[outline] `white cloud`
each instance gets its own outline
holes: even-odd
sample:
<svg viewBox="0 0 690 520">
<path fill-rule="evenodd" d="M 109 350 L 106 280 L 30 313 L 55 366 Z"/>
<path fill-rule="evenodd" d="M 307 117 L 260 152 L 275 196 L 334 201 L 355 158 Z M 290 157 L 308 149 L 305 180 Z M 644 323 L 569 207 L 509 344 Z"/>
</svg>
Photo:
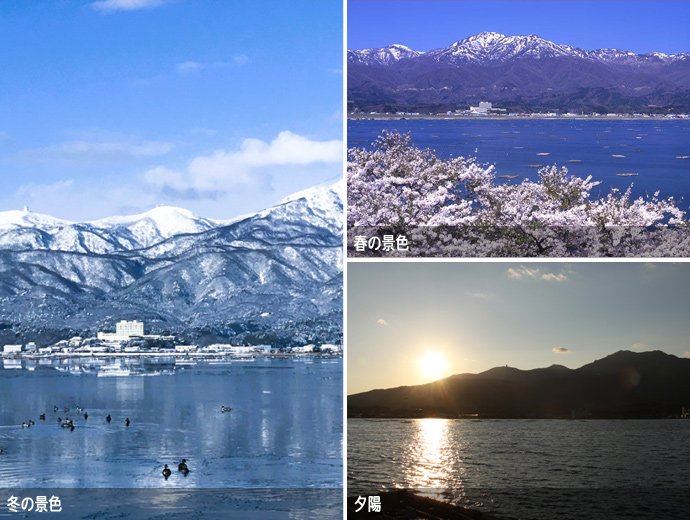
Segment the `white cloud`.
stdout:
<svg viewBox="0 0 690 520">
<path fill-rule="evenodd" d="M 188 74 L 200 71 L 204 69 L 218 69 L 244 65 L 249 62 L 249 57 L 243 54 L 241 55 L 234 56 L 228 61 L 221 61 L 208 63 L 190 60 L 178 63 L 175 68 L 178 74 Z"/>
<path fill-rule="evenodd" d="M 341 140 L 323 141 L 312 141 L 307 138 L 284 130 L 270 143 L 252 138 L 245 139 L 238 150 L 229 151 L 219 150 L 208 156 L 200 156 L 191 160 L 184 172 L 173 171 L 163 166 L 158 166 L 147 171 L 144 175 L 145 182 L 154 189 L 163 190 L 170 190 L 182 193 L 211 194 L 225 191 L 235 187 L 255 184 L 258 171 L 267 167 L 294 166 L 303 166 L 318 163 L 336 163 L 342 161 L 342 144 Z"/>
<path fill-rule="evenodd" d="M 566 275 L 562 273 L 557 275 L 553 273 L 546 273 L 541 276 L 541 279 L 549 281 L 563 281 L 569 279 Z"/>
<path fill-rule="evenodd" d="M 0 131 L 0 141 L 5 141 L 10 139 L 10 136 L 6 132 Z"/>
<path fill-rule="evenodd" d="M 144 9 L 157 7 L 169 2 L 169 0 L 97 0 L 91 4 L 94 9 L 103 12 L 128 11 Z"/>
<path fill-rule="evenodd" d="M 193 61 L 187 61 L 176 64 L 176 71 L 180 74 L 185 74 L 200 70 L 205 66 L 201 63 Z"/>
<path fill-rule="evenodd" d="M 52 199 L 61 198 L 68 193 L 69 193 L 73 185 L 73 179 L 68 179 L 66 180 L 58 181 L 51 184 L 42 184 L 28 183 L 20 186 L 17 190 L 16 197 L 27 203 L 37 200 Z"/>
<path fill-rule="evenodd" d="M 195 128 L 190 129 L 190 132 L 194 134 L 198 134 L 206 136 L 215 136 L 218 132 L 217 130 L 199 127 L 195 127 Z"/>
<path fill-rule="evenodd" d="M 542 273 L 540 268 L 533 268 L 531 269 L 521 265 L 518 269 L 509 268 L 507 272 L 510 278 L 519 280 L 524 278 L 527 279 L 541 279 L 547 281 L 564 281 L 568 279 L 568 276 L 564 273 L 557 274 L 548 272 Z"/>
<path fill-rule="evenodd" d="M 509 277 L 514 279 L 531 278 L 537 278 L 540 272 L 539 268 L 530 269 L 524 266 L 520 266 L 520 267 L 516 269 L 510 268 L 508 269 L 508 273 Z"/>
<path fill-rule="evenodd" d="M 683 357 L 688 358 L 690 358 L 690 351 L 688 351 L 684 353 L 683 356 Z"/>
<path fill-rule="evenodd" d="M 473 293 L 468 291 L 464 293 L 464 295 L 472 298 L 487 299 L 492 299 L 496 296 L 490 293 L 481 292 L 477 292 Z"/>
<path fill-rule="evenodd" d="M 378 324 L 383 325 L 388 325 L 388 323 L 383 319 L 378 319 L 377 322 Z"/>
<path fill-rule="evenodd" d="M 232 60 L 236 65 L 243 65 L 249 62 L 249 57 L 243 54 L 242 55 L 238 55 L 233 57 Z"/>
<path fill-rule="evenodd" d="M 571 351 L 568 349 L 564 347 L 555 347 L 551 350 L 555 353 L 558 354 L 569 354 Z"/>
<path fill-rule="evenodd" d="M 639 349 L 647 347 L 646 346 L 645 344 L 637 343 L 633 345 L 633 348 Z"/>
<path fill-rule="evenodd" d="M 159 141 L 143 141 L 134 137 L 125 136 L 109 137 L 103 138 L 88 138 L 64 142 L 37 149 L 27 149 L 19 151 L 16 156 L 21 161 L 77 161 L 82 162 L 112 160 L 127 158 L 155 157 L 165 155 L 174 148 L 171 143 Z"/>
</svg>

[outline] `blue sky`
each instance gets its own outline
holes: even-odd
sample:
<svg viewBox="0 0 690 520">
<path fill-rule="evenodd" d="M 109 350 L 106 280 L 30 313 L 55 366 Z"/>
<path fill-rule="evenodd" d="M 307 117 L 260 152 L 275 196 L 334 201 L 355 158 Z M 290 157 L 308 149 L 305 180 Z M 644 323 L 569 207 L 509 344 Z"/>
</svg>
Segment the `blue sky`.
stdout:
<svg viewBox="0 0 690 520">
<path fill-rule="evenodd" d="M 660 350 L 678 356 L 690 357 L 690 322 L 687 317 L 687 299 L 690 292 L 690 263 L 667 263 L 645 264 L 638 262 L 521 263 L 505 262 L 396 262 L 350 262 L 348 266 L 347 295 L 348 394 L 374 389 L 419 384 L 454 374 L 480 372 L 503 365 L 524 369 L 546 367 L 555 364 L 576 368 L 621 350 L 642 351 Z M 419 361 L 427 357 L 427 352 L 441 355 L 447 365 L 438 377 L 430 377 L 422 371 Z"/>
<path fill-rule="evenodd" d="M 348 49 L 359 49 L 381 47 L 394 43 L 406 45 L 418 51 L 426 51 L 447 46 L 459 40 L 483 31 L 491 31 L 511 35 L 535 34 L 559 44 L 565 44 L 590 50 L 601 48 L 617 48 L 640 53 L 655 51 L 669 53 L 690 52 L 690 33 L 687 29 L 687 22 L 690 18 L 690 2 L 682 1 L 436 1 L 350 1 L 348 3 Z"/>
<path fill-rule="evenodd" d="M 158 204 L 182 206 L 203 217 L 228 218 L 269 207 L 291 193 L 342 175 L 342 3 L 338 1 L 296 1 L 100 0 L 34 2 L 3 0 L 0 4 L 0 174 L 0 210 L 19 209 L 27 203 L 33 211 L 71 220 L 90 220 L 111 215 L 144 211 Z"/>
</svg>

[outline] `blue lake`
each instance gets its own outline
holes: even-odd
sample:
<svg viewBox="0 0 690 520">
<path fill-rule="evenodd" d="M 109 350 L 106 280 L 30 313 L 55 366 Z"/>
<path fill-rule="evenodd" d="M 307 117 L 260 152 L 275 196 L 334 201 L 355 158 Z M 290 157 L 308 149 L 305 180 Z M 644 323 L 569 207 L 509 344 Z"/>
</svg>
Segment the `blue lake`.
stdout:
<svg viewBox="0 0 690 520">
<path fill-rule="evenodd" d="M 75 363 L 0 369 L 0 445 L 6 452 L 0 456 L 0 488 L 338 488 L 342 489 L 343 419 L 342 414 L 343 360 L 307 357 L 291 359 L 259 358 L 249 362 L 200 363 L 176 368 L 162 361 L 137 368 L 135 361 L 129 366 L 136 375 L 99 377 Z M 191 470 L 186 477 L 177 471 L 177 463 L 185 457 Z M 60 427 L 57 417 L 73 419 L 75 430 Z M 174 469 L 167 482 L 161 473 L 164 463 Z M 89 415 L 87 420 L 75 410 L 78 405 Z M 31 419 L 36 423 L 28 429 L 20 426 Z M 221 405 L 233 408 L 231 412 L 221 413 Z"/>
<path fill-rule="evenodd" d="M 442 157 L 476 157 L 480 163 L 495 164 L 497 176 L 514 175 L 519 176 L 511 181 L 498 180 L 502 182 L 519 182 L 523 179 L 538 180 L 538 164 L 565 166 L 571 174 L 581 177 L 592 175 L 593 179 L 602 183 L 592 191 L 592 196 L 604 196 L 613 187 L 624 190 L 633 183 L 633 196 L 650 195 L 659 190 L 661 198 L 684 199 L 679 206 L 687 212 L 690 205 L 690 159 L 676 158 L 690 155 L 690 120 L 605 120 L 555 119 L 551 120 L 501 119 L 457 119 L 453 120 L 348 120 L 348 147 L 369 148 L 384 129 L 409 132 L 416 147 L 433 149 Z M 618 174 L 639 174 L 622 178 Z"/>
</svg>

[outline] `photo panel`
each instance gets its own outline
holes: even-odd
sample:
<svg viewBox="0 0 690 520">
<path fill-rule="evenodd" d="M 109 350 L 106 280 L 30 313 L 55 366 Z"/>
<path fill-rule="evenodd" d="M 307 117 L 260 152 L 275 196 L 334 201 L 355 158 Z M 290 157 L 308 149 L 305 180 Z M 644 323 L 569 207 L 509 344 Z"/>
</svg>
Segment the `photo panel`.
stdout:
<svg viewBox="0 0 690 520">
<path fill-rule="evenodd" d="M 618 1 L 591 2 L 587 1 L 349 1 L 347 47 L 348 257 L 687 257 L 690 246 L 687 222 L 690 194 L 690 37 L 683 23 L 690 15 L 690 5 L 684 2 Z"/>
<path fill-rule="evenodd" d="M 617 519 L 685 518 L 687 514 L 687 483 L 690 476 L 690 354 L 688 343 L 687 296 L 690 286 L 690 263 L 593 262 L 378 262 L 349 262 L 347 282 L 347 517 L 504 519 L 527 518 L 535 520 L 596 518 Z"/>
<path fill-rule="evenodd" d="M 0 455 L 0 518 L 312 518 L 343 519 L 343 202 L 343 3 L 339 1 L 202 2 L 187 0 L 1 1 L 0 6 L 0 106 Z"/>
</svg>

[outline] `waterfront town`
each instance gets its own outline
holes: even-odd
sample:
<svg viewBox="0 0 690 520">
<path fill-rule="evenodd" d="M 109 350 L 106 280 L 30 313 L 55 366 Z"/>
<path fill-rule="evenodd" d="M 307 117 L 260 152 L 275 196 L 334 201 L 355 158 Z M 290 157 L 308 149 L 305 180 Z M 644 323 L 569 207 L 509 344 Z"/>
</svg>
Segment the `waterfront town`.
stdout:
<svg viewBox="0 0 690 520">
<path fill-rule="evenodd" d="M 690 114 L 682 113 L 677 114 L 645 113 L 609 113 L 565 111 L 537 112 L 510 112 L 506 109 L 496 107 L 490 102 L 483 101 L 476 106 L 472 106 L 468 108 L 428 113 L 405 111 L 387 112 L 361 112 L 356 109 L 349 112 L 348 117 L 356 119 L 375 118 L 455 118 L 478 117 L 503 118 L 528 118 L 540 119 L 544 118 L 585 119 L 652 119 L 656 120 L 671 119 L 690 119 Z"/>
<path fill-rule="evenodd" d="M 121 320 L 116 325 L 115 332 L 98 332 L 96 337 L 86 338 L 78 336 L 58 341 L 52 345 L 40 346 L 33 342 L 18 344 L 7 344 L 2 347 L 3 368 L 21 367 L 21 359 L 50 359 L 92 357 L 150 357 L 171 356 L 177 359 L 189 361 L 220 358 L 251 359 L 255 357 L 299 355 L 303 354 L 336 357 L 342 357 L 342 346 L 330 344 L 316 345 L 312 344 L 290 348 L 278 348 L 268 345 L 239 346 L 228 344 L 215 344 L 204 346 L 177 344 L 175 336 L 144 334 L 144 322 L 136 320 Z"/>
</svg>

